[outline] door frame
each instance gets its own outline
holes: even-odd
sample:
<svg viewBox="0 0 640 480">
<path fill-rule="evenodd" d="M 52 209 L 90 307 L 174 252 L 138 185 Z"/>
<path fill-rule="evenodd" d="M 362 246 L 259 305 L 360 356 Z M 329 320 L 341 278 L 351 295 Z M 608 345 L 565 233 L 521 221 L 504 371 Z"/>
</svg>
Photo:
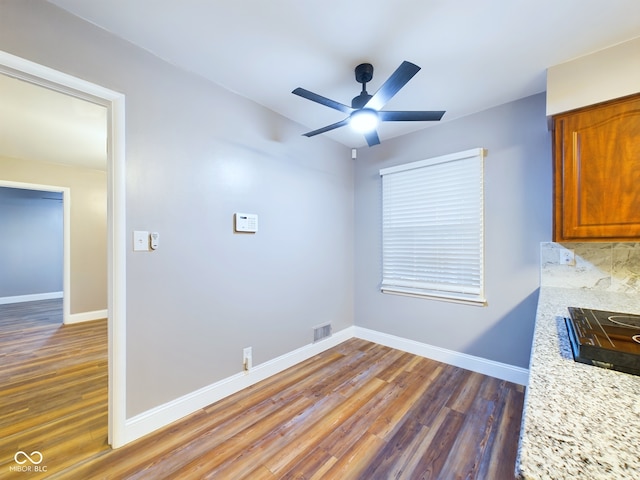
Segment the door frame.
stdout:
<svg viewBox="0 0 640 480">
<path fill-rule="evenodd" d="M 70 284 L 70 274 L 71 268 L 70 263 L 70 223 L 71 219 L 70 210 L 70 189 L 67 187 L 39 184 L 19 182 L 0 179 L 0 187 L 4 187 L 28 190 L 33 190 L 62 193 L 63 205 L 63 289 L 62 287 L 63 295 L 63 312 L 62 319 L 64 324 L 69 323 L 70 319 L 71 291 Z"/>
<path fill-rule="evenodd" d="M 107 213 L 108 315 L 108 442 L 114 448 L 124 445 L 126 440 L 126 252 L 125 167 L 125 98 L 123 94 L 16 56 L 0 50 L 0 73 L 92 102 L 107 107 Z"/>
</svg>

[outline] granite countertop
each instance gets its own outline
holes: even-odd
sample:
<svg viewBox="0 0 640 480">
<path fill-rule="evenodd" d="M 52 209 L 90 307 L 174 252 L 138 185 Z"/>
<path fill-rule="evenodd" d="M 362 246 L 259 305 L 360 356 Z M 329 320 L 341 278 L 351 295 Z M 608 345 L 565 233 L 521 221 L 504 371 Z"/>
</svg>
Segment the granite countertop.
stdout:
<svg viewBox="0 0 640 480">
<path fill-rule="evenodd" d="M 530 364 L 529 383 L 527 387 L 516 471 L 519 479 L 590 479 L 640 479 L 640 377 L 575 362 L 572 356 L 563 318 L 568 315 L 567 307 L 572 306 L 629 313 L 640 313 L 640 295 L 567 288 L 541 287 L 540 292 Z"/>
</svg>

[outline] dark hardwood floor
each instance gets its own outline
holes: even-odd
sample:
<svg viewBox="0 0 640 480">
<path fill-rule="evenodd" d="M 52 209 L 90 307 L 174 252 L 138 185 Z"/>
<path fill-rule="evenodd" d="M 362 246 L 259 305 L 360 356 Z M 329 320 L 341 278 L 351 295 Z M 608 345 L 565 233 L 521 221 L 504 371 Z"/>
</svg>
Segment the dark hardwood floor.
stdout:
<svg viewBox="0 0 640 480">
<path fill-rule="evenodd" d="M 271 378 L 198 411 L 184 419 L 115 451 L 106 446 L 106 322 L 62 326 L 44 313 L 25 324 L 11 320 L 11 306 L 0 306 L 0 357 L 2 361 L 0 392 L 0 427 L 4 433 L 0 442 L 0 478 L 31 478 L 76 479 L 368 479 L 513 479 L 524 392 L 524 387 L 354 338 Z M 42 452 L 48 471 L 42 474 L 9 472 L 17 450 Z M 72 382 L 62 387 L 60 376 Z"/>
</svg>

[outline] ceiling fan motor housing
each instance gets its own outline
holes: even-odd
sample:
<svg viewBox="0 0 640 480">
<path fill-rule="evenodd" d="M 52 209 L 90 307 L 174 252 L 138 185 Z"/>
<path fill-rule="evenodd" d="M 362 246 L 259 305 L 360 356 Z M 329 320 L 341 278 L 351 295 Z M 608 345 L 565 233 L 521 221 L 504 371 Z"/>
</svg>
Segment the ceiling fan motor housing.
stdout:
<svg viewBox="0 0 640 480">
<path fill-rule="evenodd" d="M 352 108 L 356 109 L 360 109 L 364 107 L 372 97 L 371 95 L 367 94 L 368 93 L 364 90 L 361 94 L 353 98 L 351 104 Z"/>
<path fill-rule="evenodd" d="M 362 84 L 362 92 L 357 96 L 352 99 L 351 107 L 355 109 L 360 109 L 364 107 L 372 97 L 372 96 L 367 93 L 366 89 L 366 85 L 373 77 L 373 65 L 368 63 L 359 64 L 355 69 L 355 77 L 357 82 Z"/>
</svg>

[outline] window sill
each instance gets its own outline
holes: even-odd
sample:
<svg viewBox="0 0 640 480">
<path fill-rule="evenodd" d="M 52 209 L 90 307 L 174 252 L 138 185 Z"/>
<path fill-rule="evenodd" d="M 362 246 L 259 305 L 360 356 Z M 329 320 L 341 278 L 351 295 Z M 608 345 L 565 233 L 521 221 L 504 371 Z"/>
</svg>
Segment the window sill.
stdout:
<svg viewBox="0 0 640 480">
<path fill-rule="evenodd" d="M 468 296 L 437 292 L 425 292 L 406 289 L 396 289 L 388 287 L 384 287 L 380 289 L 382 293 L 428 299 L 463 304 L 477 306 L 487 306 L 487 300 L 483 297 L 472 297 Z"/>
</svg>

